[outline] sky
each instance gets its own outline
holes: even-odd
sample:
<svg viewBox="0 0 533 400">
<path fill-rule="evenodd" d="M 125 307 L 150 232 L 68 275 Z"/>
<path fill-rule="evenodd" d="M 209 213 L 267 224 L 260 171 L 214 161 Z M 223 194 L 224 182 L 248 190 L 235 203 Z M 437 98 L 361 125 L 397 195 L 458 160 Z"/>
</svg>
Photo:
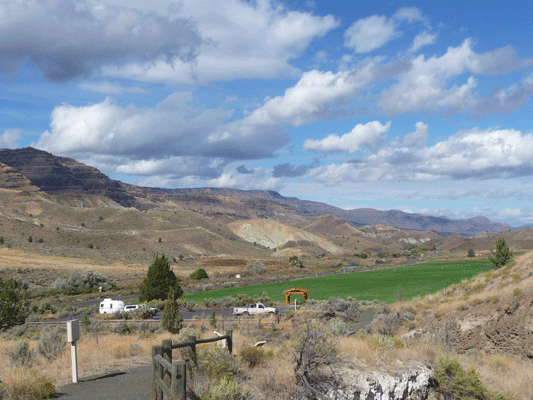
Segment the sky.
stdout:
<svg viewBox="0 0 533 400">
<path fill-rule="evenodd" d="M 466 218 L 481 216 L 515 226 L 533 224 L 533 135 L 532 131 L 533 55 L 533 3 L 518 1 L 452 1 L 224 0 L 141 0 L 0 0 L 0 148 L 34 147 L 91 165 L 114 179 L 138 185 L 171 188 L 216 187 L 278 191 L 282 195 L 327 203 L 345 209 L 370 208 Z"/>
</svg>

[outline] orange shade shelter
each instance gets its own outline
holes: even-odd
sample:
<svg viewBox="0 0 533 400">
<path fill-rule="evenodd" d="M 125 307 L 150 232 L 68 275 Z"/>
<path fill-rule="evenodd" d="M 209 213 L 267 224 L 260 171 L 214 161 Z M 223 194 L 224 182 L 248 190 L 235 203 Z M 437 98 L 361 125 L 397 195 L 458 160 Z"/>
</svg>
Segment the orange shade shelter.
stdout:
<svg viewBox="0 0 533 400">
<path fill-rule="evenodd" d="M 299 294 L 303 296 L 304 300 L 304 302 L 307 301 L 308 297 L 309 290 L 300 287 L 296 287 L 291 289 L 289 289 L 282 292 L 285 293 L 286 297 L 286 304 L 289 305 L 290 303 L 290 296 L 294 294 Z"/>
</svg>

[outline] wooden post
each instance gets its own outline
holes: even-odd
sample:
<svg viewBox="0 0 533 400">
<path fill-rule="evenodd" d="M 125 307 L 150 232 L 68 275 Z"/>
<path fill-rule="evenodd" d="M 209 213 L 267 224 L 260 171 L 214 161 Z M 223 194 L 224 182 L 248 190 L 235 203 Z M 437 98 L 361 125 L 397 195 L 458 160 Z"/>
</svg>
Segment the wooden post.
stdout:
<svg viewBox="0 0 533 400">
<path fill-rule="evenodd" d="M 186 400 L 186 361 L 182 360 L 178 360 L 172 364 L 172 377 L 171 386 L 172 400 Z"/>
<path fill-rule="evenodd" d="M 230 354 L 232 354 L 233 338 L 233 332 L 234 331 L 230 330 L 226 333 L 229 337 L 230 338 L 226 339 L 227 345 L 228 350 Z"/>
<path fill-rule="evenodd" d="M 162 378 L 163 372 L 163 367 L 159 363 L 155 361 L 155 355 L 162 355 L 163 351 L 162 346 L 153 346 L 152 349 L 153 371 L 152 388 L 153 386 L 152 396 L 152 400 L 163 400 L 163 393 L 158 384 L 156 379 L 158 376 Z"/>
<path fill-rule="evenodd" d="M 171 365 L 172 363 L 172 340 L 170 339 L 166 339 L 162 341 L 163 353 L 162 355 L 164 359 L 168 361 Z"/>
<path fill-rule="evenodd" d="M 196 343 L 196 337 L 192 336 L 189 336 L 191 354 L 191 358 L 195 366 L 196 368 L 198 364 L 197 362 Z"/>
</svg>

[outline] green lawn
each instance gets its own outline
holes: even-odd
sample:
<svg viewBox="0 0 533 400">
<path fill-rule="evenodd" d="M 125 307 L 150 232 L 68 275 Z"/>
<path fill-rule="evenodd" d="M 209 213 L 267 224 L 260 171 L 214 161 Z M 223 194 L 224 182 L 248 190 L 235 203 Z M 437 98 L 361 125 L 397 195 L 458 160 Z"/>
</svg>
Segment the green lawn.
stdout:
<svg viewBox="0 0 533 400">
<path fill-rule="evenodd" d="M 492 266 L 490 261 L 477 261 L 428 263 L 369 271 L 339 274 L 321 277 L 303 279 L 286 282 L 265 284 L 191 293 L 182 296 L 188 301 L 199 302 L 206 298 L 219 299 L 228 296 L 237 297 L 238 294 L 247 294 L 254 297 L 266 292 L 274 302 L 285 302 L 283 291 L 297 286 L 305 288 L 310 290 L 309 299 L 323 300 L 332 297 L 345 298 L 349 296 L 362 300 L 377 300 L 390 303 L 397 301 L 401 293 L 401 300 L 409 300 L 417 296 L 421 296 L 441 290 L 448 286 L 490 270 Z"/>
</svg>

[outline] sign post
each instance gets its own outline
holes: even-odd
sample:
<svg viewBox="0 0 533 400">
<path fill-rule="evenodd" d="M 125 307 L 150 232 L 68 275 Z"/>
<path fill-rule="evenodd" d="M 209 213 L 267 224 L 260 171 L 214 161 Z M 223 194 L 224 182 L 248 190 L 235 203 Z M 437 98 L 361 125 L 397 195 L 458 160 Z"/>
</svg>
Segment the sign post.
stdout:
<svg viewBox="0 0 533 400">
<path fill-rule="evenodd" d="M 77 356 L 77 352 L 76 341 L 79 340 L 80 335 L 79 332 L 79 320 L 72 320 L 67 322 L 67 339 L 70 344 L 71 342 L 71 350 L 72 372 L 72 383 L 78 383 L 78 373 Z"/>
</svg>

